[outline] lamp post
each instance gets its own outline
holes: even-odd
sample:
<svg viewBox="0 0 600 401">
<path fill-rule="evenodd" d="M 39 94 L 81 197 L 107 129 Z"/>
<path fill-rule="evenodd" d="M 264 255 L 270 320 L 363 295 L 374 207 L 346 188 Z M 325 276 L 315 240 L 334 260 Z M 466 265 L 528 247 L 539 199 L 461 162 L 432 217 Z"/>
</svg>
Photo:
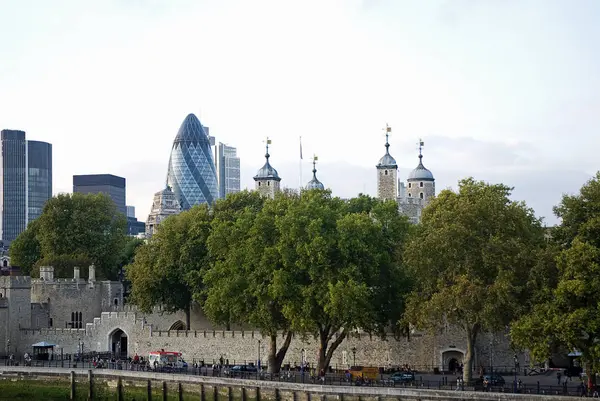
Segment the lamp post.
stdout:
<svg viewBox="0 0 600 401">
<path fill-rule="evenodd" d="M 353 366 L 356 367 L 356 353 L 357 351 L 356 347 L 353 347 L 351 350 L 353 354 Z"/>
<path fill-rule="evenodd" d="M 514 370 L 515 374 L 514 381 L 514 391 L 516 394 L 517 390 L 517 373 L 518 361 L 518 357 L 515 353 L 514 358 Z"/>
<path fill-rule="evenodd" d="M 258 359 L 257 366 L 258 364 L 257 370 L 257 374 L 260 371 L 261 367 L 261 353 L 260 355 L 261 347 L 261 341 L 259 338 L 258 343 Z"/>
<path fill-rule="evenodd" d="M 8 356 L 10 356 L 10 349 L 11 343 L 10 339 L 7 339 L 6 343 L 6 347 Z"/>
</svg>

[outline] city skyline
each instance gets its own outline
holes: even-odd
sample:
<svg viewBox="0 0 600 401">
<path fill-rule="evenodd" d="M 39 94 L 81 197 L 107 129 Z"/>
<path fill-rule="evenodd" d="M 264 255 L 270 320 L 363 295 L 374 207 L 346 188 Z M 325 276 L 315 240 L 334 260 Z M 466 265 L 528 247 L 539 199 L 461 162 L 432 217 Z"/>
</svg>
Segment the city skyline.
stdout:
<svg viewBox="0 0 600 401">
<path fill-rule="evenodd" d="M 211 128 L 218 141 L 236 147 L 241 161 L 241 189 L 254 187 L 252 177 L 264 162 L 263 140 L 268 135 L 273 141 L 271 163 L 279 172 L 284 186 L 297 188 L 311 180 L 311 154 L 319 155 L 319 179 L 341 197 L 376 193 L 375 165 L 383 154 L 385 122 L 393 127 L 390 152 L 398 162 L 401 181 L 418 164 L 416 144 L 423 137 L 425 164 L 435 174 L 438 192 L 467 176 L 515 187 L 514 198 L 524 200 L 550 223 L 555 222 L 550 210 L 564 193 L 573 193 L 598 170 L 594 152 L 599 146 L 597 113 L 600 109 L 600 80 L 595 72 L 600 65 L 594 39 L 600 34 L 595 18 L 600 12 L 598 1 L 462 1 L 308 1 L 300 3 L 227 1 L 115 2 L 92 4 L 63 0 L 50 4 L 40 1 L 0 2 L 0 33 L 12 39 L 0 44 L 3 62 L 0 66 L 0 129 L 21 129 L 34 138 L 54 144 L 54 193 L 70 192 L 70 178 L 79 171 L 115 174 L 128 178 L 128 204 L 136 206 L 141 221 L 149 214 L 153 194 L 162 188 L 174 133 L 186 113 L 194 113 Z M 299 182 L 299 136 L 304 146 L 303 183 Z"/>
</svg>

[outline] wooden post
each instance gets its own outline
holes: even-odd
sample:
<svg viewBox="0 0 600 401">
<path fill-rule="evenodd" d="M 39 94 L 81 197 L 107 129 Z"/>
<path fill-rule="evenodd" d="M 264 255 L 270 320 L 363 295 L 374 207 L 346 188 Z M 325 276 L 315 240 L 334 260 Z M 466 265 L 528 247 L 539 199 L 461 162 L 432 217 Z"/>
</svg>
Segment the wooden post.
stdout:
<svg viewBox="0 0 600 401">
<path fill-rule="evenodd" d="M 233 390 L 231 386 L 229 386 L 228 389 L 228 401 L 233 401 Z"/>
<path fill-rule="evenodd" d="M 256 401 L 261 401 L 260 387 L 256 387 L 255 393 L 256 395 Z"/>
<path fill-rule="evenodd" d="M 123 391 L 122 382 L 122 378 L 119 376 L 117 379 L 117 401 L 123 401 Z"/>
<path fill-rule="evenodd" d="M 93 400 L 94 397 L 93 392 L 93 377 L 92 370 L 88 370 L 88 399 L 89 401 Z"/>
<path fill-rule="evenodd" d="M 147 382 L 147 401 L 152 401 L 152 383 L 150 379 L 148 379 Z"/>
<path fill-rule="evenodd" d="M 178 384 L 178 399 L 179 401 L 183 401 L 183 390 L 182 385 L 179 381 Z"/>
<path fill-rule="evenodd" d="M 247 388 L 243 387 L 241 389 L 241 401 L 247 401 L 247 396 L 246 389 Z"/>
<path fill-rule="evenodd" d="M 76 389 L 75 372 L 73 371 L 71 371 L 70 376 L 70 400 L 75 400 L 76 393 Z"/>
<path fill-rule="evenodd" d="M 306 401 L 311 401 L 311 394 L 310 392 L 306 392 Z M 360 401 L 360 399 L 358 400 Z"/>
<path fill-rule="evenodd" d="M 166 381 L 163 381 L 162 384 L 162 397 L 163 401 L 168 401 L 167 389 L 167 385 Z"/>
<path fill-rule="evenodd" d="M 203 383 L 201 383 L 200 386 L 200 401 L 206 401 L 205 390 L 205 388 Z"/>
<path fill-rule="evenodd" d="M 292 393 L 292 401 L 298 401 L 298 398 L 297 393 L 298 392 L 294 391 Z"/>
<path fill-rule="evenodd" d="M 281 399 L 280 392 L 278 388 L 275 388 L 274 392 L 275 400 L 276 401 L 281 401 Z"/>
<path fill-rule="evenodd" d="M 344 394 L 342 393 L 341 392 L 338 396 L 338 400 L 340 401 L 344 401 Z"/>
<path fill-rule="evenodd" d="M 215 386 L 213 386 L 213 401 L 218 401 L 218 388 L 215 384 Z"/>
</svg>

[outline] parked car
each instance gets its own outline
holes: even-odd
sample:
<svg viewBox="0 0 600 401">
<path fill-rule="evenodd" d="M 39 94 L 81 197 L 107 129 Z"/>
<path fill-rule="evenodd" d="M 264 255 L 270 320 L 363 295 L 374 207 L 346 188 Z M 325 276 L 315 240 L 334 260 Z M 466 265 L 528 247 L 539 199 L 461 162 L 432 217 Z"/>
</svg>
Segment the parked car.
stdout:
<svg viewBox="0 0 600 401">
<path fill-rule="evenodd" d="M 406 383 L 413 382 L 415 379 L 414 373 L 410 372 L 396 372 L 390 376 L 390 380 L 392 380 L 394 384 L 402 383 Z"/>
<path fill-rule="evenodd" d="M 494 374 L 483 375 L 483 380 L 479 379 L 476 384 L 482 384 L 487 380 L 493 386 L 503 386 L 505 385 L 505 381 L 504 377 L 496 373 L 492 373 Z"/>
<path fill-rule="evenodd" d="M 242 376 L 247 375 L 254 374 L 258 371 L 257 370 L 256 366 L 248 365 L 236 365 L 224 370 L 224 374 L 230 376 Z"/>
</svg>

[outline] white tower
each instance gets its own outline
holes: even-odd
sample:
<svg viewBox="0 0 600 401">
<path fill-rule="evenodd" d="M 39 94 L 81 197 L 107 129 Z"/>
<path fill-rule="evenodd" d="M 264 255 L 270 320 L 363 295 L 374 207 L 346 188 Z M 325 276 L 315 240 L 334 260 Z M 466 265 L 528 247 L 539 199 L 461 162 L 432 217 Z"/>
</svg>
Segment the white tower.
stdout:
<svg viewBox="0 0 600 401">
<path fill-rule="evenodd" d="M 276 193 L 280 190 L 280 183 L 281 179 L 276 170 L 270 165 L 269 160 L 270 156 L 269 151 L 269 145 L 271 144 L 271 140 L 267 138 L 266 143 L 266 153 L 265 155 L 266 161 L 265 165 L 261 168 L 253 178 L 255 181 L 255 188 L 261 195 L 274 198 Z"/>
<path fill-rule="evenodd" d="M 407 181 L 408 183 L 407 194 L 409 198 L 418 199 L 424 207 L 431 197 L 435 196 L 435 180 L 432 173 L 426 168 L 424 166 L 422 162 L 423 155 L 422 154 L 422 150 L 424 143 L 421 139 L 419 142 L 419 164 L 409 175 Z"/>
<path fill-rule="evenodd" d="M 397 200 L 398 192 L 398 167 L 396 162 L 389 152 L 389 135 L 391 131 L 391 127 L 386 124 L 385 133 L 386 131 L 386 141 L 385 145 L 386 149 L 386 153 L 380 160 L 377 166 L 377 197 L 383 200 Z"/>
</svg>

